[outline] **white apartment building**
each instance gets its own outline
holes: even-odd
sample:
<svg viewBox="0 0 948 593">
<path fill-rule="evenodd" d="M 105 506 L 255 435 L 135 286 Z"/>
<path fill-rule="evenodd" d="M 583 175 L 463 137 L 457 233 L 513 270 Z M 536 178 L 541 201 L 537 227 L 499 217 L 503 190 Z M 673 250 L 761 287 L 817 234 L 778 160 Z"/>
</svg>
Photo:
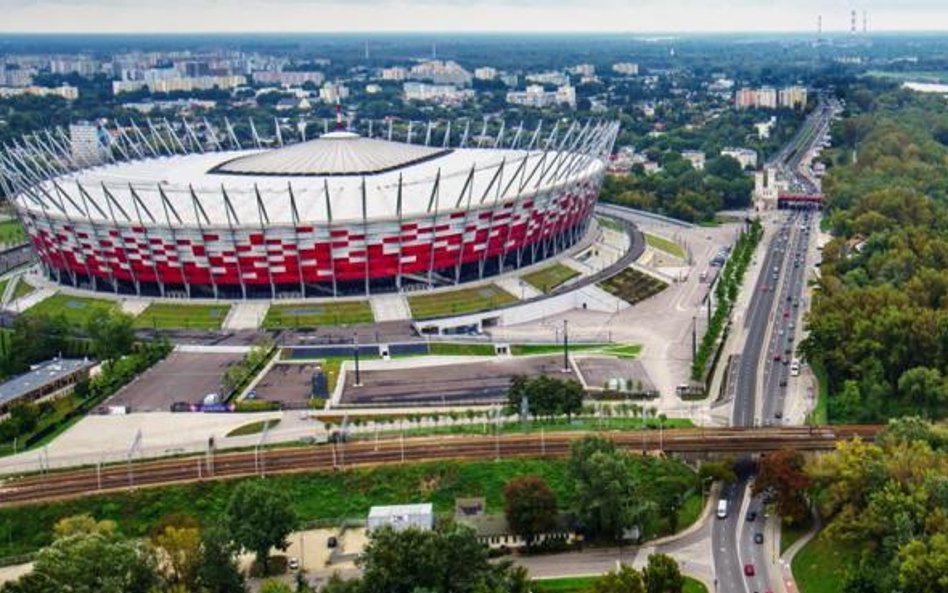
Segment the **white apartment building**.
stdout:
<svg viewBox="0 0 948 593">
<path fill-rule="evenodd" d="M 385 68 L 381 69 L 381 79 L 388 81 L 405 81 L 409 76 L 409 71 L 407 68 L 395 66 L 397 67 Z"/>
<path fill-rule="evenodd" d="M 479 80 L 495 80 L 499 74 L 498 70 L 492 67 L 479 67 L 474 70 L 474 77 Z"/>
<path fill-rule="evenodd" d="M 95 123 L 85 122 L 69 125 L 70 152 L 76 160 L 87 165 L 94 165 L 102 162 L 106 159 L 109 141 L 108 132 Z"/>
<path fill-rule="evenodd" d="M 706 162 L 706 156 L 703 151 L 691 150 L 686 150 L 681 153 L 682 158 L 689 161 L 695 170 L 703 170 Z"/>
<path fill-rule="evenodd" d="M 559 105 L 566 105 L 572 108 L 576 107 L 576 97 L 575 88 L 568 85 L 564 85 L 560 87 L 555 91 L 546 91 L 542 85 L 528 85 L 525 91 L 511 91 L 507 93 L 506 99 L 508 103 L 531 107 L 541 108 Z"/>
<path fill-rule="evenodd" d="M 349 88 L 343 84 L 337 83 L 329 83 L 327 82 L 320 88 L 319 95 L 320 100 L 326 103 L 333 104 L 348 98 L 350 93 Z"/>
<path fill-rule="evenodd" d="M 417 82 L 406 82 L 403 86 L 403 93 L 404 99 L 409 101 L 414 100 L 416 101 L 458 104 L 474 97 L 475 95 L 474 91 L 469 89 L 459 89 L 452 85 L 441 85 Z"/>
<path fill-rule="evenodd" d="M 79 91 L 77 87 L 65 85 L 57 87 L 43 87 L 34 85 L 23 87 L 0 87 L 0 98 L 4 98 L 23 95 L 40 96 L 57 96 L 67 100 L 76 100 L 79 96 Z"/>
<path fill-rule="evenodd" d="M 318 86 L 324 84 L 325 78 L 324 73 L 315 71 L 307 72 L 285 71 L 281 72 L 273 71 L 255 71 L 252 75 L 253 81 L 258 84 L 276 84 L 284 86 L 300 86 L 307 82 L 310 82 Z"/>
<path fill-rule="evenodd" d="M 780 90 L 778 96 L 778 102 L 781 107 L 793 109 L 801 109 L 805 108 L 807 101 L 807 89 L 802 86 L 789 86 Z"/>
<path fill-rule="evenodd" d="M 729 147 L 723 149 L 720 154 L 723 156 L 729 156 L 737 160 L 741 165 L 742 169 L 757 169 L 758 156 L 756 150 L 740 147 Z"/>
<path fill-rule="evenodd" d="M 529 82 L 540 84 L 547 84 L 559 86 L 567 85 L 569 81 L 568 77 L 563 72 L 550 71 L 552 72 L 535 73 L 527 74 L 525 79 Z"/>
<path fill-rule="evenodd" d="M 639 71 L 639 67 L 637 63 L 624 62 L 622 63 L 617 63 L 612 65 L 612 71 L 618 74 L 628 76 L 634 76 L 638 75 Z"/>
<path fill-rule="evenodd" d="M 411 68 L 410 74 L 410 78 L 417 80 L 431 81 L 436 84 L 447 84 L 461 86 L 468 86 L 472 83 L 473 77 L 471 73 L 466 70 L 454 61 L 445 61 L 433 60 L 431 61 L 423 62 Z"/>
</svg>

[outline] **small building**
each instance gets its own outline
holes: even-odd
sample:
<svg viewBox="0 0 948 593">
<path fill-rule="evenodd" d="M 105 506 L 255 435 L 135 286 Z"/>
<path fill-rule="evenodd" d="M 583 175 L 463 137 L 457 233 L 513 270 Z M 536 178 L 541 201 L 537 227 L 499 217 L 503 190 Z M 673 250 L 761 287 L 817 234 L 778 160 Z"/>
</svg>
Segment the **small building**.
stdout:
<svg viewBox="0 0 948 593">
<path fill-rule="evenodd" d="M 68 392 L 77 381 L 88 376 L 89 371 L 95 363 L 86 359 L 64 359 L 56 358 L 33 366 L 30 371 L 8 380 L 0 385 L 0 414 L 5 413 L 14 405 L 18 403 L 33 401 L 44 397 Z"/>
<path fill-rule="evenodd" d="M 373 506 L 370 510 L 367 521 L 367 533 L 388 525 L 397 531 L 413 527 L 423 530 L 431 530 L 434 526 L 433 504 L 429 503 L 382 506 Z"/>
</svg>

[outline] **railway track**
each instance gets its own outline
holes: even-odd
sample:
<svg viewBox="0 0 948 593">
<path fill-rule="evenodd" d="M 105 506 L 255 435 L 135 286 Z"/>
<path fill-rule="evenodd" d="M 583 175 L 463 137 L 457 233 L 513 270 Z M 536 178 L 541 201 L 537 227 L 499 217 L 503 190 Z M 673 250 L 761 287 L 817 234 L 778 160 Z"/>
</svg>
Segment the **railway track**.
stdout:
<svg viewBox="0 0 948 593">
<path fill-rule="evenodd" d="M 571 443 L 588 433 L 566 433 L 469 436 L 380 440 L 376 442 L 358 442 L 186 457 L 83 468 L 15 477 L 0 483 L 0 506 L 22 505 L 148 487 L 260 475 L 337 470 L 381 465 L 446 460 L 482 460 L 525 457 L 563 457 L 568 454 Z M 732 428 L 596 433 L 631 451 L 646 452 L 661 451 L 686 454 L 705 453 L 764 453 L 787 447 L 815 451 L 832 449 L 838 441 L 855 437 L 872 438 L 883 427 L 866 425 L 819 428 L 794 427 L 761 429 Z"/>
</svg>

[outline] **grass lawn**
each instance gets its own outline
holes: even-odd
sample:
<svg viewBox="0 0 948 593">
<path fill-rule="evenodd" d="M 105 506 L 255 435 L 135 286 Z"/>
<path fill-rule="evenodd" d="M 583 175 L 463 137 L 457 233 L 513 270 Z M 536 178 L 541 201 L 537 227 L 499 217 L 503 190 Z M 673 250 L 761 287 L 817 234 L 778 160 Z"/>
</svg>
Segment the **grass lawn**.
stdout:
<svg viewBox="0 0 948 593">
<path fill-rule="evenodd" d="M 7 279 L 0 280 L 0 298 L 4 294 L 5 290 L 11 279 L 9 278 L 5 278 Z"/>
<path fill-rule="evenodd" d="M 855 564 L 860 552 L 858 546 L 828 540 L 818 535 L 809 542 L 797 553 L 792 562 L 792 568 L 800 593 L 837 593 L 841 587 L 843 576 L 843 568 Z"/>
<path fill-rule="evenodd" d="M 585 577 L 566 577 L 550 579 L 535 580 L 531 582 L 531 591 L 534 593 L 584 593 L 590 590 L 593 582 L 597 577 L 587 576 Z M 707 589 L 701 582 L 686 576 L 685 579 L 684 593 L 707 593 Z"/>
<path fill-rule="evenodd" d="M 267 429 L 273 429 L 282 421 L 278 418 L 276 419 L 258 421 L 241 426 L 230 431 L 226 436 L 231 437 L 251 435 L 260 433 Z"/>
<path fill-rule="evenodd" d="M 654 248 L 679 258 L 680 259 L 685 259 L 686 254 L 683 248 L 673 241 L 656 235 L 649 234 L 645 234 L 646 241 L 648 245 Z"/>
<path fill-rule="evenodd" d="M 828 401 L 829 397 L 828 390 L 828 381 L 825 368 L 821 362 L 817 361 L 810 361 L 810 365 L 818 384 L 817 399 L 814 409 L 809 418 L 809 424 L 819 426 L 828 424 Z"/>
<path fill-rule="evenodd" d="M 640 344 L 617 344 L 602 349 L 602 353 L 612 355 L 621 358 L 636 358 L 641 353 L 642 347 Z"/>
<path fill-rule="evenodd" d="M 53 316 L 62 315 L 70 325 L 84 327 L 87 321 L 100 311 L 117 310 L 117 302 L 109 300 L 81 297 L 58 293 L 44 300 L 27 310 L 27 315 L 44 315 Z"/>
<path fill-rule="evenodd" d="M 27 241 L 27 236 L 25 230 L 19 220 L 13 219 L 0 222 L 0 244 L 20 244 Z"/>
<path fill-rule="evenodd" d="M 322 304 L 296 304 L 274 305 L 270 307 L 263 321 L 263 329 L 274 329 L 325 326 L 330 325 L 347 325 L 373 322 L 374 318 L 368 301 L 345 301 Z"/>
<path fill-rule="evenodd" d="M 608 217 L 602 216 L 598 216 L 597 220 L 602 227 L 618 232 L 624 232 L 624 228 L 622 224 L 615 219 Z"/>
<path fill-rule="evenodd" d="M 16 281 L 16 284 L 13 290 L 12 300 L 16 300 L 28 295 L 37 289 L 26 281 L 22 276 L 21 276 L 11 281 Z"/>
<path fill-rule="evenodd" d="M 517 298 L 495 285 L 484 286 L 448 292 L 410 296 L 408 298 L 413 318 L 418 319 L 427 319 L 453 315 L 477 312 L 516 302 Z"/>
<path fill-rule="evenodd" d="M 704 508 L 704 499 L 700 492 L 687 496 L 682 505 L 677 512 L 677 518 L 679 530 L 685 529 L 695 523 L 699 518 Z"/>
<path fill-rule="evenodd" d="M 631 304 L 635 304 L 660 292 L 667 287 L 667 283 L 632 268 L 628 268 L 599 284 L 601 288 Z"/>
<path fill-rule="evenodd" d="M 53 411 L 40 417 L 38 424 L 30 433 L 21 435 L 16 453 L 24 452 L 23 443 L 29 438 L 50 426 L 58 422 L 77 406 L 79 402 L 74 396 L 67 396 L 53 399 Z M 39 448 L 47 444 L 83 418 L 78 414 L 75 418 L 31 445 L 30 449 Z M 14 450 L 12 441 L 0 444 L 0 457 L 13 454 Z"/>
<path fill-rule="evenodd" d="M 499 429 L 502 434 L 514 434 L 546 432 L 594 431 L 607 430 L 633 431 L 642 429 L 642 420 L 628 417 L 575 417 L 571 420 L 560 418 L 550 420 L 521 422 L 517 421 L 504 422 Z M 402 429 L 394 427 L 389 429 L 383 425 L 379 431 L 379 435 L 403 434 L 414 437 L 436 435 L 479 435 L 487 433 L 492 434 L 495 429 L 493 421 L 481 421 L 455 425 L 427 426 Z M 666 429 L 695 427 L 690 419 L 669 418 L 661 425 Z M 647 418 L 645 425 L 648 430 L 659 430 L 659 419 Z M 352 439 L 374 439 L 375 433 L 365 432 L 351 435 Z"/>
<path fill-rule="evenodd" d="M 231 305 L 200 305 L 169 303 L 152 303 L 135 319 L 135 327 L 161 329 L 170 328 L 219 329 L 228 313 Z"/>
<path fill-rule="evenodd" d="M 782 526 L 781 530 L 780 547 L 780 551 L 781 555 L 792 545 L 810 530 L 812 526 L 812 517 L 808 517 L 803 523 L 792 526 Z"/>
<path fill-rule="evenodd" d="M 565 282 L 579 275 L 579 272 L 559 263 L 557 263 L 551 266 L 523 275 L 521 279 L 544 293 L 548 293 Z"/>
</svg>

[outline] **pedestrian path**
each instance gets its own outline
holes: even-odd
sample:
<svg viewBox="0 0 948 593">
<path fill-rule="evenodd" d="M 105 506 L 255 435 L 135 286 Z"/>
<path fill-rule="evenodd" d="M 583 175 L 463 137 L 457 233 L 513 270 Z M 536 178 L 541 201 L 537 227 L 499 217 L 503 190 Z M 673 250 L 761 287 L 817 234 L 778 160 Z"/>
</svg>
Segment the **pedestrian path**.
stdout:
<svg viewBox="0 0 948 593">
<path fill-rule="evenodd" d="M 395 293 L 372 296 L 369 300 L 375 321 L 378 323 L 390 321 L 399 321 L 411 319 L 411 312 L 406 298 L 403 294 Z"/>
<path fill-rule="evenodd" d="M 511 276 L 506 276 L 496 280 L 495 284 L 516 297 L 522 300 L 526 300 L 534 298 L 542 297 L 543 293 L 528 283 L 517 277 Z"/>
<path fill-rule="evenodd" d="M 267 301 L 243 301 L 235 304 L 231 306 L 225 319 L 221 327 L 226 330 L 233 330 L 256 329 L 261 326 L 265 318 L 270 305 Z"/>
</svg>

